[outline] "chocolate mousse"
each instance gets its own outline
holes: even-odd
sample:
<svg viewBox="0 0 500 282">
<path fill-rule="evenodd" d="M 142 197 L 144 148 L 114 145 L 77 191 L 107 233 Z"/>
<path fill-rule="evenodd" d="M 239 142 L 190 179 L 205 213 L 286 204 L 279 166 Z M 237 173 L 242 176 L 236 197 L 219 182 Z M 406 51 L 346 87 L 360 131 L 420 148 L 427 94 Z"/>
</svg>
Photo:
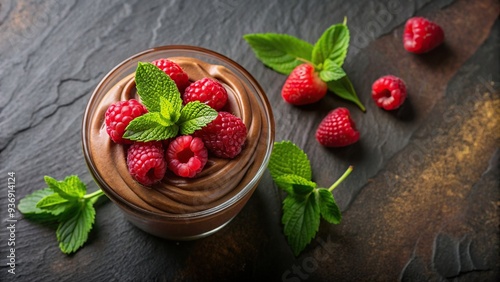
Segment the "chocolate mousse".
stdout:
<svg viewBox="0 0 500 282">
<path fill-rule="evenodd" d="M 118 101 L 133 99 L 139 99 L 135 88 L 134 73 L 128 75 L 122 79 L 109 90 L 95 106 L 94 115 L 89 118 L 88 154 L 94 168 L 105 185 L 122 200 L 127 203 L 121 208 L 126 208 L 130 212 L 134 207 L 152 214 L 170 216 L 202 212 L 219 207 L 237 196 L 241 190 L 249 185 L 253 186 L 248 196 L 239 207 L 226 210 L 231 214 L 223 217 L 230 220 L 241 208 L 256 187 L 260 177 L 255 180 L 255 175 L 262 169 L 262 165 L 270 151 L 269 144 L 270 136 L 274 136 L 274 122 L 269 123 L 270 113 L 262 110 L 263 97 L 259 97 L 238 75 L 224 66 L 210 63 L 192 57 L 170 57 L 169 59 L 180 65 L 189 76 L 190 81 L 195 81 L 205 77 L 215 78 L 224 85 L 228 94 L 228 102 L 223 110 L 230 112 L 241 118 L 247 128 L 247 139 L 240 154 L 233 159 L 224 159 L 211 156 L 202 172 L 192 179 L 179 177 L 168 171 L 162 181 L 149 187 L 140 184 L 133 179 L 127 170 L 126 159 L 126 146 L 114 143 L 107 134 L 104 122 L 104 113 L 109 105 Z M 199 228 L 200 232 L 207 231 L 208 228 Z M 223 222 L 218 222 L 214 227 Z"/>
</svg>

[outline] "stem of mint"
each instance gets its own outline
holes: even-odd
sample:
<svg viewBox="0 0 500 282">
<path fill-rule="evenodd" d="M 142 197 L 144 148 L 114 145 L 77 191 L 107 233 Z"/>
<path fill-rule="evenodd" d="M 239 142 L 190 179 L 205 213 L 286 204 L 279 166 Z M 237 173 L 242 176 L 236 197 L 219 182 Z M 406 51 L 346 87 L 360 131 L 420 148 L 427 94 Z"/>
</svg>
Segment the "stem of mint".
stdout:
<svg viewBox="0 0 500 282">
<path fill-rule="evenodd" d="M 352 165 L 348 167 L 348 168 L 340 178 L 328 188 L 328 191 L 333 191 L 342 181 L 346 179 L 353 170 L 353 166 Z"/>
<path fill-rule="evenodd" d="M 97 198 L 105 194 L 104 193 L 101 189 L 98 190 L 89 194 L 84 195 L 83 198 L 84 199 L 90 199 L 94 198 L 98 197 Z"/>
<path fill-rule="evenodd" d="M 90 200 L 95 199 L 93 198 L 98 198 L 103 195 L 104 195 L 104 191 L 103 191 L 100 189 L 96 191 L 89 194 L 85 194 L 87 195 L 83 196 L 83 199 Z"/>
</svg>

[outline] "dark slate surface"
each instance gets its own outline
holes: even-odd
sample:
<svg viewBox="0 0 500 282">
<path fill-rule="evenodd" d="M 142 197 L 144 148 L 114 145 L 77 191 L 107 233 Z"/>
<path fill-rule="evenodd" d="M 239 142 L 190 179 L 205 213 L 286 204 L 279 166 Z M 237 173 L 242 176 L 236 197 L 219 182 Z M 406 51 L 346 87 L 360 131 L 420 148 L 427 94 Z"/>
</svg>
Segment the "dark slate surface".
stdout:
<svg viewBox="0 0 500 282">
<path fill-rule="evenodd" d="M 246 1 L 57 1 L 1 0 L 0 8 L 0 178 L 3 182 L 0 197 L 0 281 L 236 281 L 276 280 L 291 281 L 500 281 L 499 232 L 500 125 L 499 4 L 496 0 L 464 1 Z M 345 217 L 340 225 L 321 224 L 318 235 L 299 257 L 294 257 L 285 240 L 280 222 L 283 193 L 274 186 L 268 173 L 243 211 L 223 230 L 205 239 L 189 242 L 172 242 L 152 237 L 129 224 L 111 202 L 105 200 L 98 203 L 96 223 L 84 248 L 70 256 L 62 254 L 57 246 L 54 227 L 36 224 L 16 215 L 16 275 L 8 274 L 7 172 L 16 172 L 16 199 L 44 186 L 43 175 L 60 178 L 76 173 L 85 180 L 91 190 L 97 189 L 86 168 L 81 150 L 80 129 L 83 111 L 93 89 L 110 69 L 131 55 L 155 45 L 186 44 L 202 46 L 229 56 L 249 70 L 267 91 L 276 119 L 276 140 L 292 140 L 306 151 L 312 160 L 314 178 L 319 185 L 327 186 L 351 163 L 356 170 L 334 193 Z M 257 60 L 241 37 L 245 33 L 268 32 L 288 33 L 313 43 L 328 26 L 342 21 L 346 15 L 351 32 L 351 46 L 345 68 L 367 109 L 366 113 L 330 94 L 320 104 L 298 108 L 286 105 L 278 95 L 285 77 L 266 68 Z M 360 142 L 344 149 L 324 149 L 313 138 L 315 127 L 329 110 L 343 105 L 350 109 L 362 135 Z M 408 54 L 402 49 L 401 36 L 404 21 L 412 15 L 423 15 L 441 24 L 446 31 L 446 43 L 430 54 L 419 56 Z M 410 97 L 402 109 L 390 114 L 375 107 L 369 95 L 371 83 L 380 75 L 397 74 L 407 82 Z"/>
</svg>

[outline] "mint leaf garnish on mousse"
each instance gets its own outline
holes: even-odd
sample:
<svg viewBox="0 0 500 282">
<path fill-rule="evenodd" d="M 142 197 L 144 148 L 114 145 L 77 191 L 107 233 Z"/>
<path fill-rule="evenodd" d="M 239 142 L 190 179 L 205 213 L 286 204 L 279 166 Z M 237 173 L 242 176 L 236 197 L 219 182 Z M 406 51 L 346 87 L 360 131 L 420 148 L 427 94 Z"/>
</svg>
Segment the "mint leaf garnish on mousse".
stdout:
<svg viewBox="0 0 500 282">
<path fill-rule="evenodd" d="M 181 95 L 176 86 L 175 82 L 166 74 L 152 63 L 147 63 L 139 62 L 136 72 L 135 77 L 137 92 L 142 102 L 149 112 L 132 120 L 127 127 L 123 137 L 131 140 L 144 142 L 168 139 L 177 136 L 179 131 L 183 134 L 188 135 L 210 123 L 217 117 L 217 111 L 207 105 L 197 101 L 190 102 L 183 106 Z"/>
</svg>

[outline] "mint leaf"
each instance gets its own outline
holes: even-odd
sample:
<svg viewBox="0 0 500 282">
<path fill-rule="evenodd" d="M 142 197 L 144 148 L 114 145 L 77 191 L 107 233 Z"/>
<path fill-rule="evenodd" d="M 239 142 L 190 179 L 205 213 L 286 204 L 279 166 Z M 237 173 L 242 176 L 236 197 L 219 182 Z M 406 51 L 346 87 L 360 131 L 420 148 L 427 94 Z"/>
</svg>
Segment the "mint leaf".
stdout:
<svg viewBox="0 0 500 282">
<path fill-rule="evenodd" d="M 63 182 L 65 186 L 65 191 L 70 194 L 79 197 L 81 197 L 85 195 L 87 190 L 85 183 L 84 183 L 80 180 L 78 176 L 74 175 L 73 175 L 66 177 Z"/>
<path fill-rule="evenodd" d="M 72 214 L 71 214 L 60 223 L 56 232 L 57 238 L 59 242 L 59 247 L 64 253 L 69 254 L 79 249 L 88 239 L 88 234 L 92 228 L 95 217 L 95 210 L 92 203 L 87 200 L 82 203 L 74 209 Z"/>
<path fill-rule="evenodd" d="M 161 109 L 160 104 L 160 97 L 166 98 L 172 104 L 174 111 L 180 111 L 182 105 L 182 101 L 180 94 L 174 81 L 160 69 L 151 63 L 139 62 L 136 70 L 135 77 L 137 91 L 143 103 L 149 112 L 160 112 Z"/>
<path fill-rule="evenodd" d="M 329 59 L 326 59 L 323 65 L 323 69 L 321 70 L 319 74 L 321 79 L 326 82 L 337 80 L 345 76 L 346 76 L 346 74 L 342 68 L 333 61 Z"/>
<path fill-rule="evenodd" d="M 160 115 L 162 123 L 162 125 L 167 126 L 172 125 L 170 124 L 175 124 L 179 118 L 181 113 L 180 109 L 176 109 L 174 105 L 168 100 L 164 97 L 160 97 Z M 156 114 L 154 113 L 148 113 L 151 114 Z"/>
<path fill-rule="evenodd" d="M 311 55 L 313 50 L 313 46 L 307 42 L 287 34 L 267 33 L 262 33 L 260 34 L 248 34 L 243 36 L 253 50 L 257 58 L 262 61 L 265 65 L 278 72 L 286 75 L 290 74 L 295 67 L 305 62 L 311 60 Z"/>
<path fill-rule="evenodd" d="M 298 175 L 292 174 L 282 174 L 274 179 L 274 180 L 278 187 L 282 189 L 288 193 L 294 193 L 293 189 L 294 191 L 293 185 L 295 184 L 309 186 L 314 188 L 316 187 L 316 183 L 306 179 Z"/>
<path fill-rule="evenodd" d="M 85 185 L 82 183 L 75 180 L 73 175 L 66 178 L 62 181 L 58 181 L 51 177 L 45 175 L 44 179 L 49 188 L 62 197 L 69 200 L 74 199 L 81 197 L 81 191 L 82 189 L 86 190 Z M 71 185 L 76 185 L 74 187 Z M 82 187 L 83 184 L 83 189 Z"/>
<path fill-rule="evenodd" d="M 273 150 L 271 154 L 269 163 L 268 167 L 270 172 L 273 179 L 285 174 L 294 174 L 304 178 L 307 180 L 311 180 L 312 175 L 311 168 L 309 160 L 307 156 L 303 151 L 290 141 L 282 141 L 280 142 L 275 142 Z"/>
<path fill-rule="evenodd" d="M 356 92 L 350 80 L 347 76 L 345 76 L 337 80 L 334 80 L 327 82 L 328 89 L 333 92 L 340 97 L 347 100 L 354 102 L 362 111 L 366 110 L 364 106 L 361 102 L 357 96 Z"/>
<path fill-rule="evenodd" d="M 162 140 L 177 136 L 178 130 L 178 126 L 172 122 L 162 117 L 160 113 L 156 112 L 151 113 L 147 113 L 132 120 L 127 127 L 123 137 L 130 140 L 145 142 L 157 140 Z"/>
<path fill-rule="evenodd" d="M 333 25 L 326 30 L 324 32 L 315 44 L 312 51 L 312 63 L 316 65 L 323 64 L 326 59 L 330 59 L 336 64 L 341 67 L 343 65 L 347 52 L 349 44 L 350 37 L 348 27 L 344 24 L 336 24 L 338 25 Z"/>
<path fill-rule="evenodd" d="M 305 196 L 310 194 L 311 192 L 315 190 L 316 185 L 296 184 L 292 184 L 292 188 L 294 193 L 297 195 Z"/>
<path fill-rule="evenodd" d="M 214 120 L 218 116 L 218 112 L 209 106 L 198 101 L 194 101 L 188 103 L 182 108 L 178 124 L 180 128 L 180 133 L 184 135 L 188 135 L 193 133 L 195 131 L 200 129 L 208 124 Z"/>
<path fill-rule="evenodd" d="M 64 212 L 74 204 L 74 203 L 56 193 L 53 193 L 53 194 L 46 196 L 39 201 L 36 205 L 37 208 L 44 210 L 54 215 L 59 215 Z"/>
<path fill-rule="evenodd" d="M 37 208 L 37 203 L 42 199 L 47 196 L 54 194 L 53 190 L 49 188 L 44 189 L 35 191 L 32 193 L 27 195 L 19 201 L 17 208 L 26 218 L 42 222 L 53 221 L 57 220 L 57 216 L 56 216 L 49 212 L 43 209 Z"/>
<path fill-rule="evenodd" d="M 324 219 L 330 223 L 339 224 L 341 220 L 341 213 L 339 208 L 337 205 L 331 192 L 326 189 L 317 189 L 318 193 L 318 200 L 321 214 Z"/>
<path fill-rule="evenodd" d="M 293 195 L 288 195 L 283 202 L 283 213 L 282 222 L 284 225 L 284 232 L 293 251 L 296 256 L 307 246 L 318 231 L 320 222 L 320 210 L 316 198 L 313 193 L 305 197 Z"/>
</svg>

